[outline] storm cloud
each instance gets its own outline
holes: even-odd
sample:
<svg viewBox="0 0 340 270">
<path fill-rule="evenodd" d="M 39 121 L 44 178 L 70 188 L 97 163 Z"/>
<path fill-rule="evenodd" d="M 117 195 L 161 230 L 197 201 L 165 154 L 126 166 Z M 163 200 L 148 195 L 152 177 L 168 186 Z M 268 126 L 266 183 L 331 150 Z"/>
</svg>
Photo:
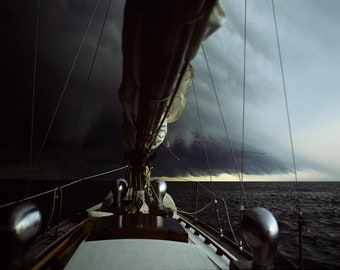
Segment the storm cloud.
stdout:
<svg viewBox="0 0 340 270">
<path fill-rule="evenodd" d="M 42 177 L 59 179 L 62 175 L 71 179 L 85 176 L 89 174 L 126 165 L 121 135 L 122 113 L 118 95 L 122 72 L 121 36 L 122 32 L 124 3 L 120 1 L 112 1 L 91 76 L 88 81 L 90 68 L 109 1 L 101 1 L 62 100 L 38 167 L 46 172 Z M 242 144 L 243 76 L 243 53 L 244 5 L 239 1 L 222 1 L 227 13 L 226 24 L 203 43 L 212 77 L 210 78 L 202 47 L 192 62 L 195 72 L 194 84 L 200 115 L 198 119 L 195 97 L 192 89 L 185 111 L 177 123 L 169 125 L 167 139 L 173 152 L 180 158 L 179 162 L 161 145 L 153 165 L 166 172 L 168 176 L 237 174 L 221 115 L 225 122 L 238 166 L 241 162 Z M 296 157 L 298 170 L 313 169 L 332 174 L 337 171 L 336 164 L 330 164 L 337 154 L 332 148 L 340 149 L 335 137 L 339 132 L 339 119 L 326 114 L 338 115 L 339 96 L 335 90 L 336 77 L 332 75 L 338 67 L 329 55 L 319 51 L 333 51 L 338 40 L 323 29 L 333 29 L 338 19 L 334 11 L 338 4 L 333 1 L 326 1 L 331 5 L 323 9 L 323 26 L 313 23 L 320 38 L 314 36 L 307 22 L 320 9 L 319 2 L 310 1 L 277 3 L 277 17 L 286 74 L 288 94 L 291 99 L 292 124 L 296 142 Z M 247 29 L 245 135 L 244 173 L 256 175 L 293 173 L 291 151 L 279 59 L 270 1 L 249 2 Z M 7 0 L 0 3 L 0 39 L 1 68 L 1 101 L 3 130 L 1 134 L 0 178 L 27 177 L 29 156 L 36 12 L 35 1 L 16 4 L 12 1 Z M 37 75 L 34 119 L 33 158 L 36 159 L 58 100 L 96 4 L 91 1 L 65 1 L 41 2 L 37 62 Z M 331 73 L 311 68 L 316 65 L 311 59 L 323 59 L 323 66 Z M 327 140 L 333 144 L 318 148 L 318 154 L 312 151 L 311 145 Z M 324 84 L 333 97 L 331 101 L 320 93 Z M 319 104 L 328 104 L 324 113 L 317 110 Z M 323 134 L 319 133 L 319 124 L 312 120 L 323 122 Z M 18 167 L 25 168 L 19 176 L 14 172 Z M 221 105 L 221 112 L 216 104 L 216 94 Z M 307 6 L 302 14 L 302 4 Z M 209 154 L 206 159 L 204 146 Z M 199 119 L 202 123 L 202 135 Z"/>
</svg>

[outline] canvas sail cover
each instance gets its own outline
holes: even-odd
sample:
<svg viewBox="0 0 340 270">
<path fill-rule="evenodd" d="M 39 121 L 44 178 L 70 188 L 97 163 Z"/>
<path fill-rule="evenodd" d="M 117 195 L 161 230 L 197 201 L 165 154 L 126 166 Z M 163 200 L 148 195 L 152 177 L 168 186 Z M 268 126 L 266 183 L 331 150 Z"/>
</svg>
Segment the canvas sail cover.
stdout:
<svg viewBox="0 0 340 270">
<path fill-rule="evenodd" d="M 170 0 L 154 0 L 148 1 L 128 0 L 125 7 L 123 35 L 123 79 L 119 91 L 119 95 L 123 111 L 123 139 L 125 146 L 132 150 L 149 151 L 159 146 L 163 141 L 167 132 L 167 124 L 176 121 L 184 110 L 193 78 L 194 72 L 189 62 L 196 54 L 202 40 L 218 29 L 224 20 L 225 14 L 219 2 L 207 0 Z"/>
</svg>

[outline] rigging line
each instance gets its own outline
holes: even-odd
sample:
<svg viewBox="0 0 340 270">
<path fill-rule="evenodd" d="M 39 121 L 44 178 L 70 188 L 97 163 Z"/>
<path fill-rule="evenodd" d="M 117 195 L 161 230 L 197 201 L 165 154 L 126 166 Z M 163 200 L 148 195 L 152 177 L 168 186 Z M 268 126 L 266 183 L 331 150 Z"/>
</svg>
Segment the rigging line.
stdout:
<svg viewBox="0 0 340 270">
<path fill-rule="evenodd" d="M 30 144 L 30 153 L 29 160 L 30 176 L 31 178 L 32 170 L 33 150 L 33 146 L 34 126 L 34 122 L 35 102 L 36 80 L 37 78 L 37 62 L 38 46 L 39 32 L 40 12 L 40 0 L 37 0 L 37 16 L 35 28 L 35 41 L 34 58 L 33 75 L 32 96 L 32 102 L 31 119 L 31 123 Z"/>
<path fill-rule="evenodd" d="M 53 190 L 49 190 L 32 196 L 28 197 L 25 198 L 20 200 L 8 203 L 0 206 L 0 209 L 9 206 L 19 203 L 24 201 L 33 199 L 34 198 L 42 196 L 49 193 L 54 192 L 55 189 L 51 189 Z"/>
<path fill-rule="evenodd" d="M 214 203 L 216 215 L 219 229 L 220 235 L 220 237 L 223 237 L 223 231 L 222 227 L 221 220 L 219 212 L 220 212 L 218 206 L 217 207 L 218 201 L 215 196 L 214 198 Z"/>
<path fill-rule="evenodd" d="M 79 182 L 95 178 L 101 176 L 113 173 L 114 172 L 115 172 L 128 168 L 128 165 L 124 166 L 119 168 L 104 172 L 96 174 L 86 177 L 79 179 L 70 183 L 64 185 L 60 187 L 61 189 L 75 184 Z"/>
<path fill-rule="evenodd" d="M 235 242 L 237 244 L 238 242 L 234 232 L 234 229 L 233 229 L 230 217 L 229 211 L 226 203 L 223 197 L 219 198 L 222 200 L 225 208 L 227 220 L 228 220 L 229 227 Z"/>
<path fill-rule="evenodd" d="M 88 180 L 101 176 L 113 173 L 127 168 L 129 167 L 127 165 L 122 167 L 108 171 L 100 173 L 86 177 L 76 180 L 72 182 L 56 188 L 28 197 L 25 198 L 20 200 L 5 204 L 0 206 L 0 209 L 5 207 L 9 206 L 25 201 L 48 194 L 55 191 L 55 190 L 59 188 L 62 189 L 71 186 L 80 182 Z"/>
<path fill-rule="evenodd" d="M 197 99 L 196 90 L 194 82 L 191 84 L 193 85 L 193 89 L 195 100 L 196 107 L 199 123 L 201 139 L 203 144 L 204 148 L 205 157 L 208 169 L 209 176 L 210 180 L 210 182 L 212 182 L 211 169 L 210 162 L 207 150 L 206 140 L 204 138 L 202 123 L 201 115 L 200 112 Z"/>
<path fill-rule="evenodd" d="M 299 250 L 299 268 L 303 270 L 303 262 L 302 239 L 302 229 L 301 224 L 302 226 L 303 220 L 301 206 L 300 202 L 301 198 L 301 194 L 300 190 L 298 186 L 298 181 L 296 165 L 294 148 L 292 132 L 290 117 L 289 110 L 287 94 L 286 87 L 282 58 L 281 50 L 278 31 L 276 16 L 274 4 L 274 0 L 271 1 L 272 5 L 273 15 L 275 27 L 278 50 L 282 80 L 283 89 L 285 100 L 285 106 L 287 118 L 288 127 L 289 131 L 292 160 L 293 164 L 295 180 L 295 184 L 297 192 L 297 203 L 299 224 L 298 229 L 299 227 L 299 244 L 298 242 Z"/>
<path fill-rule="evenodd" d="M 216 100 L 216 102 L 217 102 L 220 114 L 223 124 L 224 128 L 227 138 L 228 144 L 231 150 L 235 168 L 237 172 L 238 176 L 239 180 L 240 178 L 240 174 L 237 163 L 236 159 L 231 142 L 230 136 L 227 127 L 226 122 L 223 115 L 222 110 L 222 109 L 216 89 L 210 68 L 210 67 L 206 54 L 203 44 L 201 46 L 202 48 L 205 60 L 212 85 Z"/>
<path fill-rule="evenodd" d="M 243 183 L 241 180 L 240 172 L 238 166 L 236 158 L 232 145 L 231 140 L 227 127 L 226 122 L 223 115 L 222 110 L 222 108 L 219 99 L 212 75 L 210 67 L 206 54 L 203 44 L 202 42 L 201 48 L 202 46 L 203 53 L 205 60 L 212 85 L 216 100 L 216 102 L 217 102 L 220 114 L 223 124 L 224 129 L 227 139 L 228 144 L 231 151 L 234 164 L 238 177 L 240 181 L 241 189 L 247 206 L 248 208 L 248 204 L 245 193 Z"/>
<path fill-rule="evenodd" d="M 245 108 L 246 102 L 245 104 L 246 94 L 246 51 L 247 25 L 247 0 L 245 0 L 244 27 L 244 40 L 243 65 L 243 103 L 242 122 L 242 138 L 241 167 L 241 181 L 243 181 L 244 177 L 244 164 L 245 136 Z"/>
<path fill-rule="evenodd" d="M 179 208 L 177 208 L 177 211 L 180 213 L 188 214 L 190 215 L 194 215 L 199 213 L 203 211 L 209 207 L 213 202 L 213 200 L 211 200 L 207 205 L 198 210 L 193 212 L 189 212 L 182 210 Z"/>
<path fill-rule="evenodd" d="M 34 121 L 35 103 L 36 81 L 37 65 L 38 43 L 39 32 L 40 12 L 40 0 L 37 0 L 37 9 L 36 13 L 37 13 L 35 29 L 35 44 L 34 53 L 33 74 L 32 94 L 31 119 L 30 134 L 29 165 L 29 170 L 28 181 L 26 185 L 24 196 L 29 195 L 30 195 L 31 191 L 30 189 L 31 185 L 32 177 L 33 153 L 33 147 L 34 125 Z"/>
<path fill-rule="evenodd" d="M 72 64 L 60 96 L 58 102 L 50 122 L 46 133 L 42 144 L 37 158 L 34 166 L 34 170 L 35 170 L 37 166 L 44 148 L 49 134 L 54 122 L 56 115 L 58 111 L 65 92 L 77 61 L 80 54 L 80 52 L 84 44 L 86 39 L 95 14 L 100 0 L 97 0 L 97 2 L 94 10 L 91 16 L 84 35 L 73 62 Z"/>
<path fill-rule="evenodd" d="M 177 156 L 176 155 L 172 150 L 170 147 L 171 146 L 169 146 L 163 142 L 162 144 L 169 152 L 177 161 L 180 161 L 180 158 Z"/>
<path fill-rule="evenodd" d="M 55 235 L 56 239 L 58 235 L 60 222 L 62 214 L 63 200 L 63 191 L 60 187 L 59 192 L 59 197 L 60 195 L 59 204 L 59 212 L 57 222 L 55 233 Z"/>
<path fill-rule="evenodd" d="M 275 26 L 276 35 L 277 47 L 278 45 L 278 50 L 280 65 L 282 79 L 282 83 L 285 100 L 285 105 L 287 120 L 289 132 L 290 140 L 290 144 L 292 157 L 296 187 L 298 182 L 298 181 L 296 165 L 294 148 L 292 132 L 290 117 L 289 110 L 287 93 L 283 66 L 282 59 L 281 49 L 280 44 L 278 30 L 276 16 L 274 4 L 273 0 L 272 1 L 272 6 L 274 22 Z M 298 207 L 299 211 L 301 211 L 300 200 L 300 192 L 298 192 Z"/>
<path fill-rule="evenodd" d="M 176 81 L 176 85 L 175 90 L 174 90 L 170 99 L 170 101 L 161 120 L 157 129 L 156 133 L 150 135 L 154 137 L 153 138 L 147 147 L 147 151 L 150 152 L 151 152 L 152 145 L 154 144 L 161 129 L 165 120 L 166 120 L 167 116 L 168 115 L 174 100 L 179 89 L 180 85 L 188 67 L 189 67 L 189 63 L 187 60 L 183 65 L 177 83 Z"/>
<path fill-rule="evenodd" d="M 55 205 L 57 197 L 57 192 L 59 188 L 58 187 L 54 189 L 53 200 L 51 212 L 49 220 L 47 224 L 46 229 L 49 230 L 51 222 L 52 222 L 52 217 L 53 219 L 55 209 Z"/>
<path fill-rule="evenodd" d="M 73 148 L 76 131 L 79 121 L 82 108 L 84 103 L 85 97 L 88 91 L 89 86 L 89 82 L 92 74 L 99 47 L 102 37 L 102 36 L 107 19 L 112 0 L 109 0 L 101 29 L 95 50 L 94 56 L 93 56 L 89 72 L 87 78 L 84 91 L 83 92 L 80 102 L 75 123 L 73 126 L 70 149 L 68 152 L 63 168 L 61 178 L 60 180 L 63 180 L 67 165 L 68 162 L 73 151 Z"/>
<path fill-rule="evenodd" d="M 243 196 L 246 202 L 245 192 L 243 184 L 244 176 L 244 163 L 245 143 L 245 110 L 246 102 L 245 104 L 246 96 L 246 51 L 247 31 L 247 0 L 245 0 L 244 22 L 244 40 L 243 64 L 243 98 L 242 119 L 242 137 L 241 164 L 241 178 L 240 180 L 242 192 L 241 190 L 241 209 L 243 206 Z"/>
</svg>

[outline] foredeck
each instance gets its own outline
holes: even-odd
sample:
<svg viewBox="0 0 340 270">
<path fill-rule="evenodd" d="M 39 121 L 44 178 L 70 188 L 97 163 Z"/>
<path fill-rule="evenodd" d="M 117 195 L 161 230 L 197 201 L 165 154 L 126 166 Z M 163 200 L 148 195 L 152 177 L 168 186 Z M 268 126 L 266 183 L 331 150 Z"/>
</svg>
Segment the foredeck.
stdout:
<svg viewBox="0 0 340 270">
<path fill-rule="evenodd" d="M 136 269 L 220 269 L 199 247 L 191 243 L 186 243 L 167 240 L 143 239 L 113 239 L 109 240 L 103 240 L 87 242 L 86 241 L 81 244 L 64 269 L 129 269 L 127 270 Z M 224 269 L 228 269 L 228 265 L 225 265 Z"/>
<path fill-rule="evenodd" d="M 188 220 L 176 214 L 171 218 L 146 214 L 130 215 L 116 215 L 107 216 L 108 212 L 96 212 L 100 217 L 92 217 L 78 225 L 72 224 L 75 228 L 71 232 L 48 248 L 48 252 L 35 263 L 34 269 L 38 269 L 42 266 L 50 266 L 56 263 L 66 269 L 165 269 L 228 269 L 240 259 L 237 252 L 214 237 L 206 230 L 202 230 Z"/>
<path fill-rule="evenodd" d="M 178 216 L 174 218 L 164 218 L 145 215 L 141 215 L 132 217 L 137 223 L 133 224 L 131 217 L 105 217 L 100 219 L 96 224 L 86 240 L 82 242 L 64 269 L 77 269 L 81 266 L 82 269 L 106 269 L 110 268 L 121 269 L 229 269 L 229 259 L 225 253 L 237 260 L 232 254 L 227 251 L 219 252 L 222 247 L 218 248 L 209 241 L 201 234 L 195 233 L 192 227 L 186 227 L 184 223 L 182 224 L 177 220 Z"/>
</svg>

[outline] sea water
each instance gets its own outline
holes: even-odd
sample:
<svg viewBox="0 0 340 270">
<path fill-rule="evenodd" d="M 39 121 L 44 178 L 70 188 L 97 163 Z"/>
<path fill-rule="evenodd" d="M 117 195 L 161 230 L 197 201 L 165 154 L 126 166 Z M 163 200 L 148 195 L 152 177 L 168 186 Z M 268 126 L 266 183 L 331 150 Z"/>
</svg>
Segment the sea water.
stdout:
<svg viewBox="0 0 340 270">
<path fill-rule="evenodd" d="M 304 269 L 340 269 L 340 182 L 247 182 L 243 183 L 246 199 L 242 196 L 240 183 L 229 182 L 227 183 L 203 183 L 198 186 L 198 209 L 202 208 L 214 198 L 217 200 L 220 218 L 220 223 L 216 215 L 216 208 L 213 204 L 197 216 L 218 230 L 222 226 L 225 235 L 232 237 L 227 220 L 226 209 L 221 198 L 226 202 L 232 225 L 236 235 L 238 238 L 239 216 L 240 203 L 250 208 L 255 206 L 264 207 L 273 213 L 278 222 L 279 228 L 279 240 L 277 252 L 275 259 L 275 269 L 299 268 L 299 234 L 298 217 L 301 209 L 304 222 L 302 245 L 303 265 Z M 195 205 L 196 183 L 168 183 L 168 189 L 178 206 L 187 211 L 192 211 L 196 209 Z"/>
<path fill-rule="evenodd" d="M 340 269 L 340 182 L 243 182 L 246 199 L 242 195 L 240 183 L 233 182 L 215 183 L 210 182 L 198 184 L 198 209 L 202 208 L 216 198 L 220 217 L 220 223 L 217 218 L 215 204 L 211 204 L 206 210 L 198 214 L 198 217 L 218 230 L 221 224 L 224 234 L 231 238 L 232 236 L 227 219 L 226 210 L 223 203 L 225 201 L 235 235 L 239 236 L 239 212 L 241 204 L 250 208 L 256 206 L 265 207 L 276 217 L 279 227 L 279 239 L 278 248 L 275 259 L 275 269 L 299 268 L 298 214 L 300 208 L 306 225 L 303 231 L 302 249 L 303 253 L 303 266 L 307 269 Z M 55 187 L 69 182 L 64 181 L 33 181 L 28 189 L 27 180 L 1 180 L 0 185 L 0 205 L 20 199 L 25 195 L 38 193 L 51 189 L 55 190 L 38 198 L 31 199 L 41 208 L 43 219 L 42 231 L 46 229 L 48 225 L 53 225 L 60 219 L 64 219 L 71 215 L 79 213 L 85 209 L 99 202 L 105 197 L 111 186 L 111 181 L 85 181 L 63 189 L 62 193 L 56 191 Z M 194 211 L 196 202 L 196 183 L 168 182 L 168 193 L 172 195 L 178 207 L 186 211 Z M 62 204 L 62 211 L 59 211 L 60 200 Z M 56 200 L 53 211 L 53 204 Z M 48 223 L 51 218 L 51 224 Z"/>
</svg>

